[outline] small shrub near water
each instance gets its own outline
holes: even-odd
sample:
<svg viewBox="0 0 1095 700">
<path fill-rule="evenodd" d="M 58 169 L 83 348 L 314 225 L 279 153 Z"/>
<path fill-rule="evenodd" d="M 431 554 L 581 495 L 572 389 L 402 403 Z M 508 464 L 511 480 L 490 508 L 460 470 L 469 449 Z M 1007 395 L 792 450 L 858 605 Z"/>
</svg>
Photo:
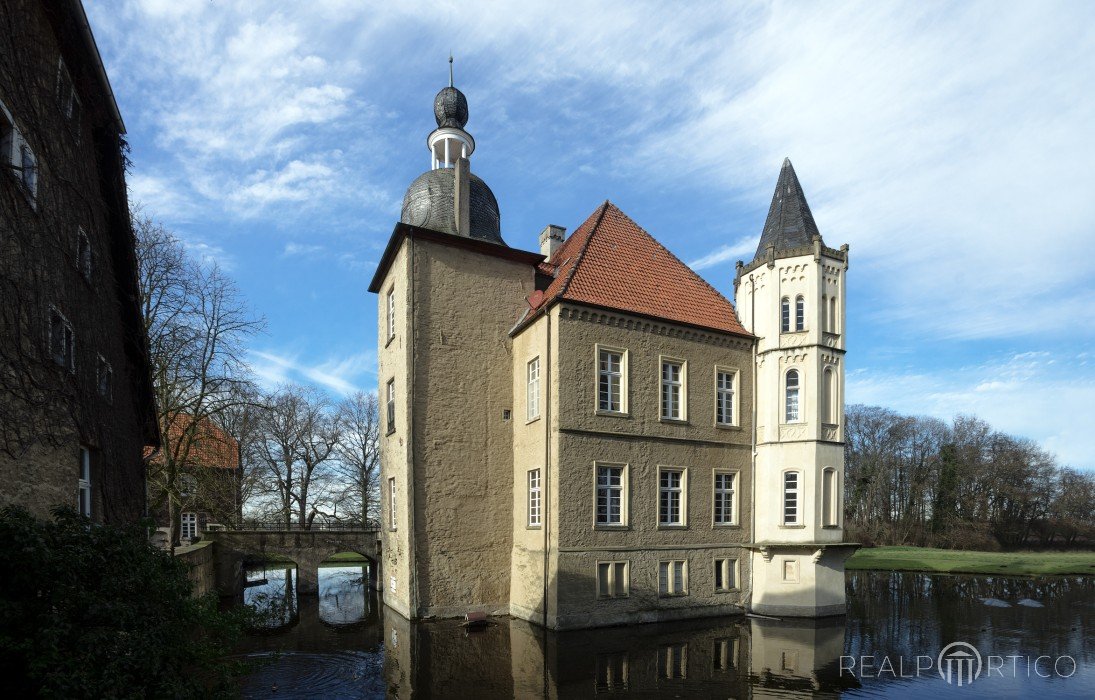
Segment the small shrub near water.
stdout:
<svg viewBox="0 0 1095 700">
<path fill-rule="evenodd" d="M 37 520 L 22 509 L 9 507 L 0 511 L 0 558 L 5 568 L 0 580 L 0 677 L 9 697 L 63 697 L 67 698 L 208 697 L 231 692 L 231 679 L 240 666 L 225 659 L 243 627 L 245 611 L 219 612 L 215 595 L 192 599 L 185 564 L 150 546 L 143 528 L 92 525 L 70 510 L 56 510 L 52 521 Z"/>
</svg>

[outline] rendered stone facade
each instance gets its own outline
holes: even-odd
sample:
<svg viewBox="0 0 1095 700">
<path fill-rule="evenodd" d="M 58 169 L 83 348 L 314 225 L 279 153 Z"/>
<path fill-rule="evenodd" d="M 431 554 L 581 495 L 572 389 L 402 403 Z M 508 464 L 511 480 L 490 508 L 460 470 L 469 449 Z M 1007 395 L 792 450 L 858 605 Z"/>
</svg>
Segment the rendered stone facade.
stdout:
<svg viewBox="0 0 1095 700">
<path fill-rule="evenodd" d="M 405 220 L 397 225 L 369 289 L 378 295 L 379 393 L 388 428 L 381 441 L 384 603 L 406 618 L 459 616 L 472 611 L 509 614 L 555 630 L 761 611 L 809 617 L 843 612 L 843 560 L 853 548 L 842 545 L 839 493 L 842 478 L 843 306 L 847 250 L 832 251 L 815 236 L 808 251 L 795 249 L 809 211 L 796 178 L 794 207 L 775 201 L 757 262 L 739 268 L 738 309 L 608 201 L 564 241 L 561 227 L 544 229 L 542 255 L 510 248 L 499 239 L 483 240 L 458 215 L 471 177 L 463 123 L 433 132 L 458 131 L 443 152 L 431 141 L 432 164 L 455 182 L 427 207 L 447 220 L 432 231 Z M 800 414 L 790 424 L 778 418 L 785 396 L 782 376 L 791 365 L 800 369 Z M 803 296 L 803 329 L 780 334 L 780 295 Z M 785 469 L 797 472 L 794 526 L 784 526 Z M 824 381 L 832 414 L 820 415 Z M 792 193 L 782 174 L 778 192 Z"/>
</svg>

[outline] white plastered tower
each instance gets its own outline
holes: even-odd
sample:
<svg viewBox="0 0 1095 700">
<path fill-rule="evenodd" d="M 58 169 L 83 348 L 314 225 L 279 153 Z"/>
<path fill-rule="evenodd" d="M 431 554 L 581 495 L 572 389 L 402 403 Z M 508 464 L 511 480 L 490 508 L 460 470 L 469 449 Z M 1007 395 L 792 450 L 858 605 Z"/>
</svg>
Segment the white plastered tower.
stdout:
<svg viewBox="0 0 1095 700">
<path fill-rule="evenodd" d="M 857 545 L 843 543 L 845 309 L 848 245 L 833 250 L 824 245 L 790 160 L 784 161 L 755 258 L 747 265 L 739 261 L 735 280 L 737 310 L 745 327 L 757 337 L 755 364 L 755 480 L 751 610 L 763 614 L 814 617 L 845 613 L 844 562 Z"/>
</svg>

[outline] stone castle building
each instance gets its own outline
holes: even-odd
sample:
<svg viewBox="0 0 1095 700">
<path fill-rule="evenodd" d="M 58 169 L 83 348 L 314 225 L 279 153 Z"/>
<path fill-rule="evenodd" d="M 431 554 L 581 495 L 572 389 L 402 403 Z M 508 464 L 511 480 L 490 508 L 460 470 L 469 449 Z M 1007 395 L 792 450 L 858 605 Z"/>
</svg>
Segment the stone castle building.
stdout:
<svg viewBox="0 0 1095 700">
<path fill-rule="evenodd" d="M 842 544 L 844 298 L 848 250 L 825 247 L 791 164 L 785 160 L 755 259 L 737 267 L 737 308 L 609 201 L 602 204 L 569 236 L 557 225 L 542 230 L 539 253 L 510 247 L 502 238 L 498 203 L 487 185 L 469 169 L 476 142 L 464 128 L 469 115 L 465 96 L 450 85 L 437 94 L 434 110 L 438 127 L 427 138 L 432 167 L 409 185 L 401 214 L 369 289 L 379 295 L 378 369 L 386 432 L 381 438 L 384 602 L 405 617 L 456 616 L 473 610 L 513 615 L 546 627 L 564 629 L 737 613 L 743 611 L 812 617 L 844 612 L 843 562 L 855 547 Z"/>
<path fill-rule="evenodd" d="M 144 446 L 158 444 L 146 336 L 138 297 L 137 266 L 125 184 L 125 128 L 80 0 L 0 0 L 5 31 L 0 32 L 0 483 L 0 505 L 18 504 L 45 518 L 55 506 L 68 506 L 99 522 L 134 522 L 146 513 Z"/>
</svg>

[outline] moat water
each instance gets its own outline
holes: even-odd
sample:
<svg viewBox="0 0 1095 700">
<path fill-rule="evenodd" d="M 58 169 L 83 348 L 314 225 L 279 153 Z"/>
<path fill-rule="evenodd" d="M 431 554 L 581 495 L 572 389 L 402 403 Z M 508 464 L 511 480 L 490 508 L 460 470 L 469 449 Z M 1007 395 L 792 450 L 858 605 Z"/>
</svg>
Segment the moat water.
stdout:
<svg viewBox="0 0 1095 700">
<path fill-rule="evenodd" d="M 456 621 L 412 623 L 385 609 L 368 586 L 367 571 L 362 565 L 322 567 L 319 596 L 294 596 L 294 568 L 249 569 L 243 601 L 269 611 L 269 626 L 246 637 L 238 653 L 260 665 L 242 681 L 245 698 L 562 698 L 602 696 L 692 698 L 799 697 L 1072 697 L 1095 698 L 1095 579 L 1080 577 L 1016 578 L 869 572 L 847 574 L 848 616 L 817 621 L 758 619 L 743 616 L 549 634 L 520 620 L 496 619 L 483 630 L 467 630 Z M 958 684 L 966 657 L 938 654 L 951 642 L 968 642 L 981 657 L 982 667 L 971 683 Z M 940 671 L 951 670 L 949 682 Z"/>
</svg>

